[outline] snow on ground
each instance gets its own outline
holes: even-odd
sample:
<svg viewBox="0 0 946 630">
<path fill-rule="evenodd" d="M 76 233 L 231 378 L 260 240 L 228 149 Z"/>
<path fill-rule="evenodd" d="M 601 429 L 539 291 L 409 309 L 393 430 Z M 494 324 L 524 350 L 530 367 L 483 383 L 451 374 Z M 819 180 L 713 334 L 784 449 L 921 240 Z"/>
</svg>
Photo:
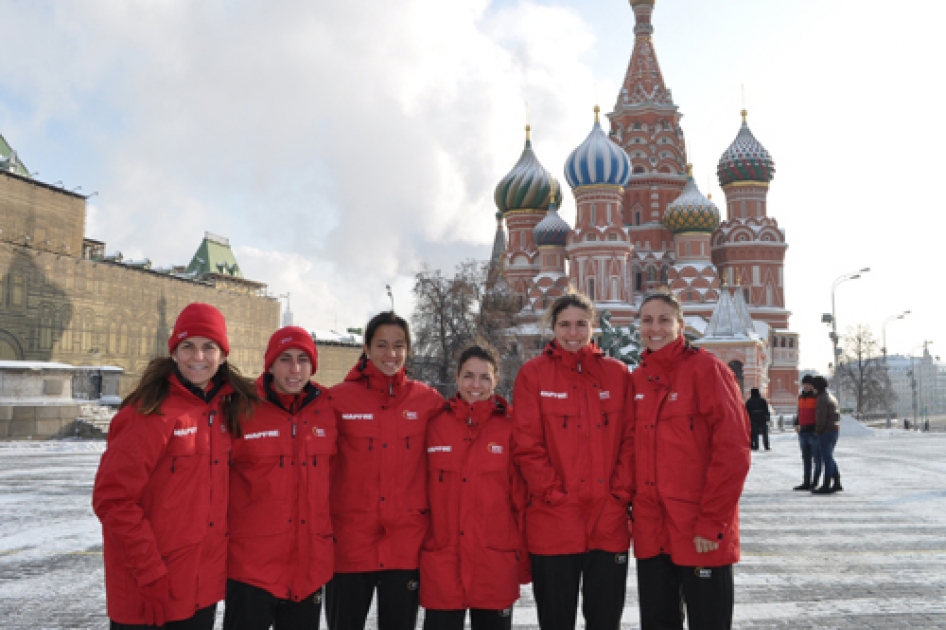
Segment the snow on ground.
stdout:
<svg viewBox="0 0 946 630">
<path fill-rule="evenodd" d="M 736 628 L 946 628 L 946 434 L 927 434 L 893 430 L 874 430 L 844 422 L 837 452 L 845 492 L 823 497 L 790 490 L 801 481 L 801 464 L 795 433 L 773 434 L 771 451 L 753 452 L 753 464 L 741 505 L 743 559 L 736 569 Z M 100 529 L 89 506 L 92 481 L 104 444 L 100 442 L 0 442 L 0 628 L 106 628 Z M 522 629 L 536 627 L 537 621 L 530 589 L 526 587 L 514 614 L 514 625 Z M 636 579 L 631 569 L 623 629 L 638 628 Z"/>
</svg>

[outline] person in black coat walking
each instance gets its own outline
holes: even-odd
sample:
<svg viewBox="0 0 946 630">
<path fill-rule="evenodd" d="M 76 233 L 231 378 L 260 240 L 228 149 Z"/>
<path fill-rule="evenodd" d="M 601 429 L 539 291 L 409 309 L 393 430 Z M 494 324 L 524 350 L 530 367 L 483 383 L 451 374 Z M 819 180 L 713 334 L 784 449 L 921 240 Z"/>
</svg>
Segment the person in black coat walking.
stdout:
<svg viewBox="0 0 946 630">
<path fill-rule="evenodd" d="M 768 427 L 770 416 L 769 405 L 766 399 L 762 398 L 759 389 L 753 388 L 750 393 L 750 397 L 746 402 L 746 408 L 751 421 L 751 446 L 752 450 L 759 450 L 759 437 L 761 436 L 765 450 L 770 450 Z"/>
</svg>

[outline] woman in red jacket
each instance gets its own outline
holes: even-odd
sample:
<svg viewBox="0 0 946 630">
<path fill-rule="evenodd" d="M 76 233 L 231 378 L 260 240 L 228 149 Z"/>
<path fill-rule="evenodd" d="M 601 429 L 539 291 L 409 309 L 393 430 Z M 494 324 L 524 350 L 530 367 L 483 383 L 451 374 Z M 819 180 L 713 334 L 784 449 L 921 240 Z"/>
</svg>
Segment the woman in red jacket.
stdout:
<svg viewBox="0 0 946 630">
<path fill-rule="evenodd" d="M 302 328 L 291 326 L 276 331 L 270 338 L 265 356 L 265 371 L 256 382 L 262 401 L 245 427 L 243 437 L 234 440 L 230 481 L 230 539 L 224 630 L 267 630 L 272 625 L 281 630 L 318 628 L 323 586 L 332 576 L 334 567 L 334 542 L 329 506 L 330 473 L 336 449 L 336 421 L 330 395 L 310 379 L 317 370 L 317 352 L 312 337 Z"/>
<path fill-rule="evenodd" d="M 331 389 L 338 426 L 338 452 L 333 474 L 330 503 L 336 542 L 336 573 L 326 590 L 326 615 L 330 630 L 363 630 L 376 588 L 378 593 L 378 626 L 384 630 L 414 630 L 418 610 L 419 554 L 428 526 L 425 437 L 428 419 L 443 407 L 443 397 L 427 385 L 407 378 L 404 367 L 411 346 L 408 322 L 391 312 L 383 312 L 370 320 L 365 331 L 363 356 L 342 383 Z"/>
<path fill-rule="evenodd" d="M 226 583 L 228 466 L 232 437 L 241 435 L 241 424 L 258 400 L 252 381 L 242 378 L 237 370 L 226 362 L 229 347 L 224 318 L 214 306 L 193 302 L 180 313 L 168 343 L 170 357 L 152 359 L 136 389 L 123 402 L 110 427 L 107 447 L 96 476 L 91 504 L 103 527 L 107 606 L 112 630 L 165 625 L 169 628 L 209 630 L 214 626 L 216 603 L 224 598 Z"/>
<path fill-rule="evenodd" d="M 432 523 L 420 557 L 420 603 L 425 609 L 424 630 L 462 630 L 468 608 L 473 630 L 510 630 L 512 622 L 512 605 L 519 597 L 519 583 L 529 583 L 529 569 L 524 547 L 523 515 L 526 499 L 524 482 L 512 459 L 512 415 L 508 403 L 493 391 L 497 381 L 497 359 L 493 350 L 474 345 L 465 349 L 459 358 L 456 378 L 457 395 L 449 400 L 445 409 L 430 421 L 427 432 L 428 488 Z"/>
<path fill-rule="evenodd" d="M 630 496 L 631 436 L 625 431 L 624 408 L 628 371 L 623 363 L 605 356 L 592 341 L 594 308 L 589 298 L 577 293 L 559 297 L 547 311 L 554 337 L 539 356 L 527 362 L 519 372 L 514 385 L 514 456 L 526 481 L 531 499 L 526 511 L 527 544 L 531 555 L 533 588 L 542 630 L 574 630 L 580 585 L 583 593 L 583 613 L 588 630 L 615 630 L 619 626 L 624 603 L 627 574 L 627 553 L 630 543 L 627 509 Z"/>
<path fill-rule="evenodd" d="M 734 592 L 732 565 L 739 560 L 738 503 L 750 465 L 750 424 L 735 377 L 729 367 L 708 352 L 690 346 L 682 334 L 684 327 L 680 303 L 670 294 L 658 293 L 645 297 L 640 308 L 640 334 L 646 347 L 639 367 L 632 373 L 633 411 L 635 450 L 634 539 L 642 630 L 682 629 L 681 608 L 686 605 L 690 630 L 719 630 L 731 628 Z"/>
</svg>

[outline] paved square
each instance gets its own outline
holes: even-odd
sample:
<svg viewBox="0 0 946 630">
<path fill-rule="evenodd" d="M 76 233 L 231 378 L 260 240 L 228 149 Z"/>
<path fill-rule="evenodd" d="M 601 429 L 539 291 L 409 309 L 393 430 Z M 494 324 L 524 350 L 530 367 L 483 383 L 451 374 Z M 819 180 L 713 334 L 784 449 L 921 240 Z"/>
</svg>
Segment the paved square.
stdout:
<svg viewBox="0 0 946 630">
<path fill-rule="evenodd" d="M 865 429 L 863 438 L 843 430 L 837 451 L 845 492 L 821 497 L 791 490 L 801 479 L 801 462 L 794 434 L 774 434 L 771 452 L 753 452 L 753 464 L 742 503 L 743 560 L 736 569 L 736 628 L 946 628 L 946 435 Z M 0 443 L 0 626 L 4 628 L 106 628 L 100 530 L 89 506 L 91 487 L 103 442 Z M 534 627 L 537 622 L 528 586 L 513 616 L 518 628 Z M 623 627 L 638 628 L 635 578 L 632 568 Z"/>
</svg>

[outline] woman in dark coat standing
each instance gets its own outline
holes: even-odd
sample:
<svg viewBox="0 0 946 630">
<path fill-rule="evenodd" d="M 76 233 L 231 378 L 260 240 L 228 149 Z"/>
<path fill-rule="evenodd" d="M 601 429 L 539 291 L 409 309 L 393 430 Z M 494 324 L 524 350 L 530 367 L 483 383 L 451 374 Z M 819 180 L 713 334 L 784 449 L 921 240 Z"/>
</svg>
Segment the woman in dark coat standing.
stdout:
<svg viewBox="0 0 946 630">
<path fill-rule="evenodd" d="M 812 379 L 812 385 L 817 395 L 815 415 L 816 419 L 815 432 L 817 436 L 824 467 L 824 485 L 811 491 L 816 494 L 828 494 L 843 490 L 840 478 L 840 473 L 834 458 L 834 451 L 839 437 L 840 423 L 840 414 L 837 400 L 828 390 L 828 382 L 823 376 L 817 376 Z"/>
</svg>

